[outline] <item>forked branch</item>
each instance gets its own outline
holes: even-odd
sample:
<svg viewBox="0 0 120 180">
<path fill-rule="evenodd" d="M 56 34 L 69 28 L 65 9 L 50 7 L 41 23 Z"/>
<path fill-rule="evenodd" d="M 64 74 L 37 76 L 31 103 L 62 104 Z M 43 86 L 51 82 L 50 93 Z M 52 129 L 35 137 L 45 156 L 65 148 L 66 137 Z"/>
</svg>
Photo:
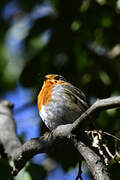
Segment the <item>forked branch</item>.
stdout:
<svg viewBox="0 0 120 180">
<path fill-rule="evenodd" d="M 120 96 L 116 97 L 112 97 L 107 99 L 98 100 L 85 112 L 72 124 L 62 125 L 58 127 L 53 131 L 49 134 L 42 137 L 38 138 L 31 139 L 22 145 L 21 144 L 17 136 L 15 131 L 15 127 L 12 115 L 11 107 L 9 106 L 9 102 L 3 101 L 0 102 L 0 142 L 2 145 L 8 157 L 12 159 L 14 163 L 13 171 L 13 175 L 17 175 L 18 172 L 24 167 L 25 163 L 29 160 L 35 155 L 39 153 L 48 153 L 50 149 L 54 147 L 54 145 L 58 140 L 63 141 L 67 138 L 69 140 L 73 143 L 75 147 L 83 157 L 85 159 L 92 174 L 96 180 L 109 180 L 110 178 L 104 163 L 101 160 L 100 156 L 94 152 L 90 146 L 86 145 L 86 141 L 89 141 L 89 139 L 85 134 L 85 130 L 86 124 L 90 123 L 89 122 L 89 119 L 92 119 L 96 113 L 99 113 L 103 111 L 103 110 L 120 107 Z M 76 129 L 80 127 L 81 130 L 82 129 L 81 133 L 86 136 L 87 139 L 81 137 L 83 136 L 80 136 L 79 141 L 75 133 Z M 7 124 L 11 124 L 10 128 L 6 128 L 7 133 L 6 134 L 4 130 L 2 130 Z M 11 143 L 12 148 L 8 148 Z"/>
</svg>

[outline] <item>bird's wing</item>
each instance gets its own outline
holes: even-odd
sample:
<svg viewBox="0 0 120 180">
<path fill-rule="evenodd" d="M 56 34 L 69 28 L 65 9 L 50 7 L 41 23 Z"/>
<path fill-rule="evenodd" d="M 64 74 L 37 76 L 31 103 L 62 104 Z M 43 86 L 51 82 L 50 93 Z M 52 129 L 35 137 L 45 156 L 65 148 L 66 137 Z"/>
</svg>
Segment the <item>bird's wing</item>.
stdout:
<svg viewBox="0 0 120 180">
<path fill-rule="evenodd" d="M 88 109 L 89 105 L 88 104 L 87 99 L 85 95 L 81 90 L 69 83 L 70 84 L 63 84 L 62 87 L 63 85 L 65 92 L 66 90 L 67 95 L 69 95 L 72 99 L 80 108 L 81 109 L 84 111 L 87 109 Z"/>
</svg>

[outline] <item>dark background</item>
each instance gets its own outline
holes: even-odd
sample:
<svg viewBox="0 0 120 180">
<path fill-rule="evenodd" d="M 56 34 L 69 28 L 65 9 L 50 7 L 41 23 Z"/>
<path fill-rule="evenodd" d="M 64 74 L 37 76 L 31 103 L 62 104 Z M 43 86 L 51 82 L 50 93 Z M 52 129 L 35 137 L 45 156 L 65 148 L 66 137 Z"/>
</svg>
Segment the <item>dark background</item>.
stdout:
<svg viewBox="0 0 120 180">
<path fill-rule="evenodd" d="M 27 1 L 23 0 L 9 1 L 1 0 L 0 3 L 0 94 L 1 98 L 9 100 L 15 105 L 13 111 L 17 126 L 17 132 L 23 142 L 33 137 L 40 136 L 45 130 L 43 127 L 41 130 L 41 122 L 36 105 L 38 92 L 41 89 L 42 83 L 41 75 L 52 73 L 62 74 L 69 81 L 83 90 L 88 97 L 89 101 L 91 104 L 98 98 L 104 98 L 112 96 L 120 95 L 120 11 L 120 0 L 80 0 L 67 0 L 63 1 L 59 0 L 51 0 L 35 1 L 31 0 Z M 31 163 L 27 165 L 25 170 L 20 173 L 15 179 L 28 180 L 57 180 L 74 180 L 77 173 L 76 165 L 77 161 L 77 157 L 76 153 L 66 156 L 60 152 L 68 151 L 66 146 L 66 148 L 58 150 L 49 157 L 44 154 L 36 156 Z M 120 131 L 120 109 L 114 109 L 101 113 L 96 123 L 97 128 L 104 130 L 119 137 Z M 7 162 L 0 160 L 0 179 L 13 179 L 10 174 L 10 170 Z M 112 173 L 112 179 L 120 179 L 119 171 L 120 167 L 117 162 L 111 162 L 109 168 Z M 84 161 L 83 168 L 82 166 L 84 179 L 89 179 L 89 174 Z M 114 150 L 113 143 L 110 141 L 109 145 L 113 152 Z"/>
</svg>

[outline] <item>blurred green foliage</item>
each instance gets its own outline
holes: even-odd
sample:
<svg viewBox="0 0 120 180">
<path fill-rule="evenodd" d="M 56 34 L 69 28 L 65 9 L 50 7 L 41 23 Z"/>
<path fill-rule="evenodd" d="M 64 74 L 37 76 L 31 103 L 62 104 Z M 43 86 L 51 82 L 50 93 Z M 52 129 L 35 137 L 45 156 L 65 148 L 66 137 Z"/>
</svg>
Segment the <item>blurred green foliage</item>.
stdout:
<svg viewBox="0 0 120 180">
<path fill-rule="evenodd" d="M 46 5 L 51 7 L 52 11 L 43 16 L 36 18 L 32 17 L 34 10 L 34 17 L 37 13 L 36 2 L 32 0 L 26 1 L 18 1 L 17 6 L 18 6 L 18 10 L 14 12 L 5 19 L 4 8 L 11 2 L 7 0 L 5 1 L 1 0 L 1 4 L 0 8 L 2 17 L 0 21 L 0 88 L 1 92 L 7 91 L 13 89 L 19 80 L 24 87 L 32 87 L 37 91 L 36 96 L 42 85 L 40 75 L 51 73 L 56 73 L 61 74 L 66 77 L 66 79 L 82 89 L 88 96 L 91 103 L 97 98 L 104 98 L 115 95 L 120 95 L 120 50 L 118 47 L 117 51 L 110 51 L 119 45 L 120 41 L 120 25 L 119 21 L 120 17 L 120 0 L 110 0 L 75 0 L 67 1 L 54 0 L 46 1 Z M 97 121 L 97 126 L 114 134 L 119 135 L 120 131 L 120 124 L 119 122 L 120 112 L 119 108 L 112 113 L 108 112 L 103 112 Z M 39 1 L 39 5 L 45 5 L 45 0 Z M 114 174 L 118 171 L 113 168 Z M 14 45 L 17 40 L 16 46 Z"/>
<path fill-rule="evenodd" d="M 0 179 L 11 180 L 13 180 L 13 178 L 11 174 L 11 169 L 7 161 L 5 160 L 1 160 L 0 158 Z"/>
<path fill-rule="evenodd" d="M 42 166 L 36 164 L 30 163 L 32 164 L 28 163 L 27 163 L 24 169 L 22 169 L 18 176 L 14 177 L 12 176 L 11 172 L 12 168 L 9 165 L 7 161 L 3 160 L 0 159 L 0 179 L 3 180 L 43 180 L 46 174 L 46 172 L 43 168 Z"/>
</svg>

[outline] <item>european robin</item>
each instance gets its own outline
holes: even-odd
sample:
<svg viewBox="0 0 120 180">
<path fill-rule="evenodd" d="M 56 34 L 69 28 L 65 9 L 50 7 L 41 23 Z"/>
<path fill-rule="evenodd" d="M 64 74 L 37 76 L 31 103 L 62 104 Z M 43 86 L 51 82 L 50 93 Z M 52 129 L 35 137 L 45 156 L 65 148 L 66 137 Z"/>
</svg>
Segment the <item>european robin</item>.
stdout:
<svg viewBox="0 0 120 180">
<path fill-rule="evenodd" d="M 49 129 L 51 131 L 60 125 L 69 124 L 74 122 L 88 107 L 88 103 L 87 102 L 86 97 L 82 91 L 70 83 L 66 81 L 64 77 L 60 75 L 53 74 L 49 74 L 44 77 L 44 81 L 43 86 L 38 96 L 38 105 L 39 113 L 41 117 L 45 124 Z"/>
</svg>

